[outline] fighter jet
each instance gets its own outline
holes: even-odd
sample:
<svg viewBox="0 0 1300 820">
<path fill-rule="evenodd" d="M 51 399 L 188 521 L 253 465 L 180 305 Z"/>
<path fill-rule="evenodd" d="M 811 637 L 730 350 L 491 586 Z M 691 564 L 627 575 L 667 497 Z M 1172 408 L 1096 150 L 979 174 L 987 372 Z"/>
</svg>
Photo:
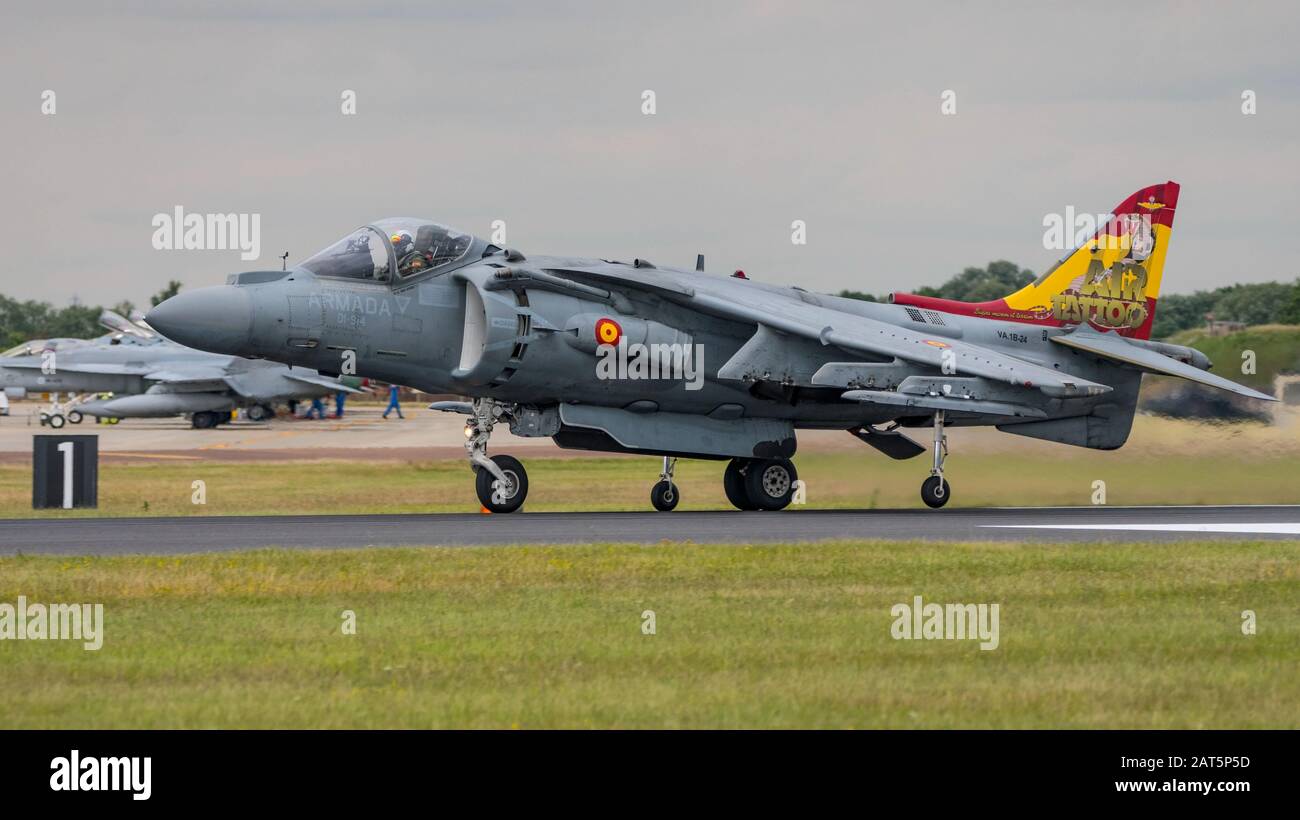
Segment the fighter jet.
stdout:
<svg viewBox="0 0 1300 820">
<path fill-rule="evenodd" d="M 433 408 L 466 414 L 466 447 L 480 502 L 491 512 L 511 512 L 522 506 L 530 487 L 524 465 L 508 455 L 487 456 L 489 438 L 498 423 L 520 436 L 549 436 L 562 447 L 663 456 L 663 467 L 650 495 L 656 509 L 672 510 L 681 496 L 672 479 L 677 458 L 726 460 L 723 483 L 729 501 L 742 510 L 785 508 L 797 490 L 796 430 L 841 429 L 891 458 L 909 459 L 928 450 L 904 431 L 932 427 L 932 461 L 920 495 L 927 506 L 942 507 L 952 495 L 944 474 L 947 427 L 985 425 L 1013 434 L 1095 449 L 1118 449 L 1129 435 L 1143 373 L 1177 376 L 1261 400 L 1273 398 L 1207 372 L 1211 362 L 1195 349 L 1149 340 L 1180 188 L 1170 181 L 1140 189 L 1115 207 L 1094 235 L 1030 285 L 1000 300 L 971 304 L 899 293 L 887 305 L 848 299 L 703 270 L 702 257 L 693 271 L 634 261 L 528 255 L 427 220 L 391 217 L 360 228 L 293 269 L 232 274 L 225 284 L 181 293 L 148 312 L 148 323 L 173 340 L 214 352 L 261 357 L 335 373 L 342 357 L 354 357 L 358 373 L 427 391 L 467 396 L 471 401 L 436 403 Z M 844 267 L 871 263 L 846 244 Z"/>
<path fill-rule="evenodd" d="M 61 403 L 56 399 L 51 409 L 42 412 L 41 424 L 57 428 L 81 422 L 85 415 L 114 418 L 163 417 L 188 414 L 195 428 L 210 428 L 230 419 L 230 410 L 243 406 L 253 421 L 272 417 L 275 403 L 293 398 L 310 398 L 360 390 L 308 369 L 205 352 L 178 345 L 108 310 L 99 319 L 114 332 L 94 340 L 59 340 L 57 344 L 29 341 L 0 357 L 0 386 L 15 392 L 33 391 L 74 394 L 74 400 Z M 113 393 L 110 399 L 81 401 L 76 394 Z"/>
</svg>

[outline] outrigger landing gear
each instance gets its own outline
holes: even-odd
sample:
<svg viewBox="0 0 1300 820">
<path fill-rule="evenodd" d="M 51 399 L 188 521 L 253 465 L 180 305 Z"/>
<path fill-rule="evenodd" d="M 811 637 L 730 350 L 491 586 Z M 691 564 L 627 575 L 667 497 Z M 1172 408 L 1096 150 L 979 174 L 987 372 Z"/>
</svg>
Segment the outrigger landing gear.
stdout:
<svg viewBox="0 0 1300 820">
<path fill-rule="evenodd" d="M 523 504 L 528 492 L 528 478 L 523 465 L 516 459 L 508 455 L 486 456 L 487 446 L 494 425 L 499 421 L 509 421 L 510 413 L 507 406 L 489 399 L 475 399 L 472 405 L 473 411 L 465 426 L 466 448 L 475 477 L 476 493 L 483 507 L 493 513 L 507 513 L 516 511 Z"/>
<path fill-rule="evenodd" d="M 925 480 L 921 487 L 921 497 L 926 505 L 936 509 L 945 505 L 950 497 L 950 486 L 943 476 L 943 465 L 948 453 L 944 428 L 944 411 L 940 410 L 934 413 L 934 427 L 933 464 L 930 477 Z"/>
<path fill-rule="evenodd" d="M 679 502 L 680 496 L 678 489 L 672 481 L 677 459 L 664 456 L 663 461 L 663 467 L 659 480 L 651 490 L 651 501 L 656 510 L 663 512 L 673 511 Z"/>
<path fill-rule="evenodd" d="M 739 510 L 781 510 L 790 504 L 793 497 L 798 476 L 796 469 L 788 458 L 770 459 L 734 459 L 728 464 L 723 477 L 724 490 L 729 501 Z"/>
</svg>

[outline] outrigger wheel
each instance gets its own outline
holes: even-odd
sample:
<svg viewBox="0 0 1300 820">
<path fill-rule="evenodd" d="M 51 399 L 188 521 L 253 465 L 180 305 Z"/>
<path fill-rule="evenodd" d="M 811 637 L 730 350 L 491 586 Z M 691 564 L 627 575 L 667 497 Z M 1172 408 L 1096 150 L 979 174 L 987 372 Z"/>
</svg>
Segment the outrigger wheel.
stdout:
<svg viewBox="0 0 1300 820">
<path fill-rule="evenodd" d="M 921 497 L 925 504 L 932 508 L 940 508 L 946 504 L 950 496 L 950 488 L 948 482 L 940 476 L 934 475 L 924 481 L 921 488 Z"/>
<path fill-rule="evenodd" d="M 487 469 L 480 467 L 476 469 L 475 485 L 478 498 L 485 508 L 494 513 L 508 513 L 516 511 L 524 503 L 528 490 L 528 481 L 527 474 L 521 462 L 509 455 L 497 455 L 489 457 L 506 476 L 505 482 L 500 481 Z"/>
<path fill-rule="evenodd" d="M 940 410 L 934 414 L 934 424 L 933 464 L 930 477 L 925 480 L 921 487 L 921 498 L 928 507 L 937 509 L 945 505 L 950 497 L 950 487 L 943 474 L 943 466 L 948 453 L 944 428 L 944 412 Z"/>
</svg>

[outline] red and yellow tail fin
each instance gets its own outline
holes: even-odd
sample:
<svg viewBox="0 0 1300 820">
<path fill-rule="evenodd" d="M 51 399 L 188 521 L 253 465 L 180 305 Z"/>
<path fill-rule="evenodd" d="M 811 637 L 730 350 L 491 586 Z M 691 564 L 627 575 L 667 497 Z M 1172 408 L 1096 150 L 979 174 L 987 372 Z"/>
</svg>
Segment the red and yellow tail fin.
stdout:
<svg viewBox="0 0 1300 820">
<path fill-rule="evenodd" d="M 1180 187 L 1172 181 L 1140 189 L 1118 205 L 1091 239 L 1073 251 L 1033 283 L 1004 298 L 982 303 L 965 303 L 910 294 L 894 294 L 893 302 L 964 315 L 1055 326 L 1077 325 L 1086 321 L 1096 327 L 1140 339 L 1149 338 Z"/>
</svg>

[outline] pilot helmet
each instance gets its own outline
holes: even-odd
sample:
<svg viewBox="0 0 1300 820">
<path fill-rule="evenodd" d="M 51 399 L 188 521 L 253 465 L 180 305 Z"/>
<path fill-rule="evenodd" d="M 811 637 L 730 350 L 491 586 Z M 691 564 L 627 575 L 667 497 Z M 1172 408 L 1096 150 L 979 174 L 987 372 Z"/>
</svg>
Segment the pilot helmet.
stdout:
<svg viewBox="0 0 1300 820">
<path fill-rule="evenodd" d="M 408 249 L 412 246 L 413 242 L 410 234 L 405 231 L 398 231 L 390 234 L 390 239 L 394 247 L 400 251 Z"/>
</svg>

